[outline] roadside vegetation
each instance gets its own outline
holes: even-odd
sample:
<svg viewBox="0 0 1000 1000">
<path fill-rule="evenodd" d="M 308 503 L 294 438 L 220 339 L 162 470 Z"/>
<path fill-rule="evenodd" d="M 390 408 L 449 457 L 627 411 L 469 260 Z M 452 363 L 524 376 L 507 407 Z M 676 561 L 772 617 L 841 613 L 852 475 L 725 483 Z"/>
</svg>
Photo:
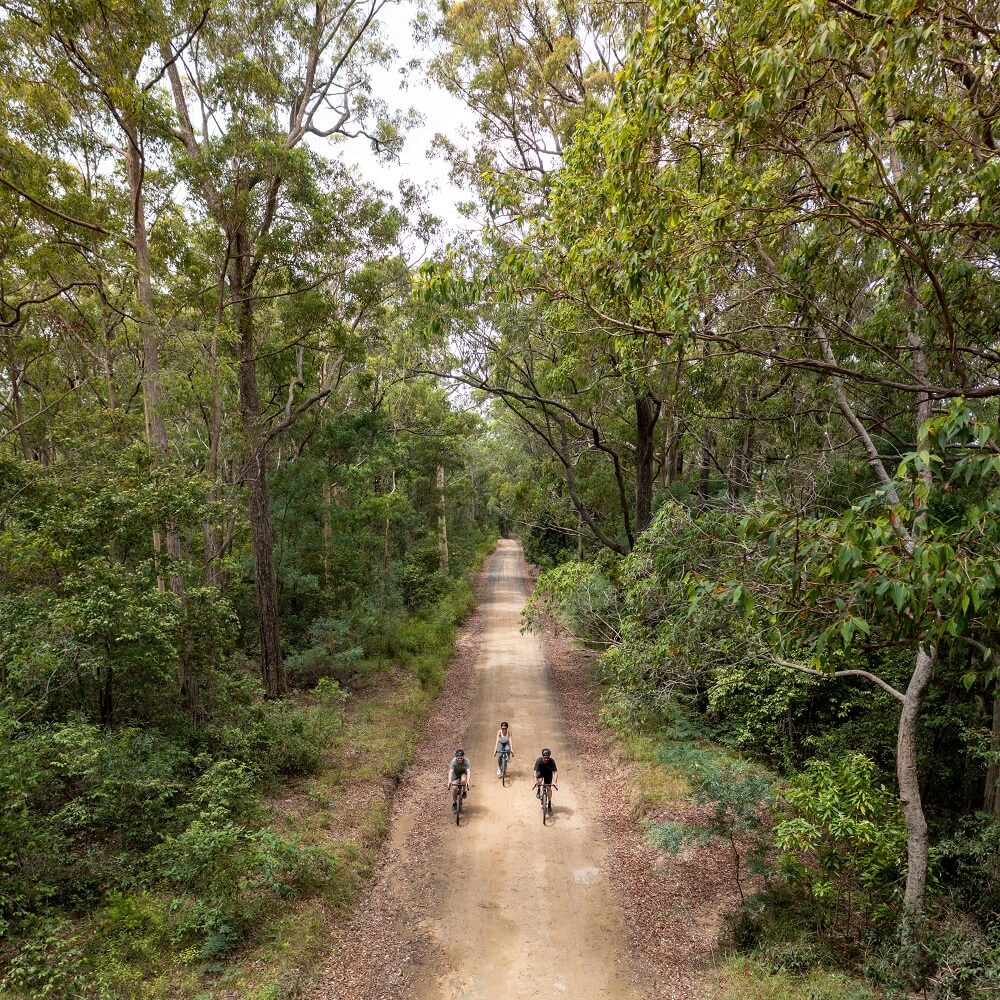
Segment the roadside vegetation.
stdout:
<svg viewBox="0 0 1000 1000">
<path fill-rule="evenodd" d="M 386 830 L 388 797 L 442 676 L 457 626 L 471 601 L 471 575 L 496 536 L 487 416 L 453 403 L 443 385 L 420 371 L 430 347 L 411 296 L 410 255 L 420 255 L 435 226 L 416 190 L 388 193 L 346 166 L 335 143 L 374 139 L 386 156 L 399 149 L 401 125 L 371 93 L 371 71 L 387 58 L 376 18 L 356 4 L 288 4 L 4 3 L 0 21 L 0 475 L 0 993 L 13 998 L 277 996 L 298 986 L 320 956 L 331 916 L 349 905 L 371 869 Z"/>
<path fill-rule="evenodd" d="M 528 620 L 550 620 L 598 651 L 605 717 L 647 778 L 641 812 L 662 851 L 706 837 L 728 846 L 742 906 L 725 927 L 718 977 L 732 996 L 981 998 L 1000 988 L 1000 385 L 996 10 L 984 3 L 814 0 L 468 1 L 423 8 L 415 26 L 427 72 L 476 114 L 477 134 L 436 140 L 484 225 L 446 247 L 417 187 L 389 192 L 345 164 L 344 145 L 363 141 L 384 159 L 399 155 L 412 116 L 391 111 L 372 83 L 394 57 L 381 32 L 382 0 L 297 3 L 3 0 L 0 16 L 0 652 L 0 989 L 18 998 L 211 996 L 218 988 L 280 996 L 319 952 L 325 920 L 355 897 L 385 826 L 386 793 L 439 681 L 476 561 L 498 533 L 517 534 L 542 574 Z M 656 805 L 684 791 L 704 804 L 704 826 L 660 822 Z"/>
<path fill-rule="evenodd" d="M 436 76 L 481 114 L 480 140 L 470 156 L 454 151 L 492 214 L 481 238 L 442 255 L 424 269 L 422 296 L 449 335 L 437 365 L 494 400 L 502 438 L 522 471 L 499 486 L 500 502 L 542 573 L 528 621 L 551 620 L 598 651 L 606 717 L 650 779 L 646 810 L 681 777 L 710 818 L 706 829 L 653 824 L 648 833 L 666 851 L 707 836 L 732 846 L 744 902 L 722 937 L 733 962 L 720 973 L 735 995 L 853 995 L 987 997 L 1000 983 L 1000 670 L 1000 464 L 996 366 L 998 180 L 995 135 L 995 12 L 977 5 L 659 0 L 649 4 L 454 3 L 435 21 Z M 738 985 L 740 968 L 765 970 L 753 986 Z"/>
</svg>

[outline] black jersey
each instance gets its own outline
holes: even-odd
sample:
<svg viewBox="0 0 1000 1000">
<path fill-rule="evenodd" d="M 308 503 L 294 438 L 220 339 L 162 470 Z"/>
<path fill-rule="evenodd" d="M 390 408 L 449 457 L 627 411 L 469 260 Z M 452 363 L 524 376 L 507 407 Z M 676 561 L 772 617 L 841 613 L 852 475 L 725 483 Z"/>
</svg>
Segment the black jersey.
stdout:
<svg viewBox="0 0 1000 1000">
<path fill-rule="evenodd" d="M 535 776 L 543 778 L 546 784 L 551 784 L 553 775 L 557 770 L 556 760 L 552 757 L 545 758 L 540 756 L 535 763 Z"/>
</svg>

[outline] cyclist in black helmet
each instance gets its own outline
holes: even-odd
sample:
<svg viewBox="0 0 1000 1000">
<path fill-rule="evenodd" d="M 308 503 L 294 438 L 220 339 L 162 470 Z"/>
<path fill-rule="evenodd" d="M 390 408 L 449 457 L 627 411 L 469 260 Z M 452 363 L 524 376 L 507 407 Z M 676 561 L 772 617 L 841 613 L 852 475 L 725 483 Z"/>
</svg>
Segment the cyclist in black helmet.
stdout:
<svg viewBox="0 0 1000 1000">
<path fill-rule="evenodd" d="M 453 801 L 452 805 L 453 811 L 457 810 L 457 800 L 460 793 L 464 799 L 467 795 L 467 790 L 471 775 L 471 766 L 469 760 L 465 757 L 464 750 L 459 747 L 455 752 L 449 766 L 448 786 L 451 791 Z"/>
<path fill-rule="evenodd" d="M 536 760 L 534 769 L 536 797 L 541 797 L 542 784 L 549 785 L 555 790 L 558 776 L 557 766 L 549 748 L 543 748 L 540 755 Z M 552 797 L 550 789 L 549 801 L 551 810 Z"/>
</svg>

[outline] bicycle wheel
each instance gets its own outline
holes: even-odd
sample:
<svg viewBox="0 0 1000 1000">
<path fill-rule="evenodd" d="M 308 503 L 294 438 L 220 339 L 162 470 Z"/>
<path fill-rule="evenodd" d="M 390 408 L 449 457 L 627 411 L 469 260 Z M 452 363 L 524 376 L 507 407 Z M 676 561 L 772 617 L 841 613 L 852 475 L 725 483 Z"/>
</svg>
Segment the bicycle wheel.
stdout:
<svg viewBox="0 0 1000 1000">
<path fill-rule="evenodd" d="M 541 796 L 542 817 L 543 821 L 543 826 L 547 824 L 548 812 L 548 793 L 543 789 Z"/>
<path fill-rule="evenodd" d="M 507 764 L 508 758 L 507 754 L 502 753 L 500 756 L 500 766 L 502 786 L 505 786 L 506 782 Z"/>
<path fill-rule="evenodd" d="M 457 827 L 460 825 L 461 814 L 462 808 L 462 796 L 460 792 L 455 801 L 456 801 L 455 818 Z"/>
</svg>

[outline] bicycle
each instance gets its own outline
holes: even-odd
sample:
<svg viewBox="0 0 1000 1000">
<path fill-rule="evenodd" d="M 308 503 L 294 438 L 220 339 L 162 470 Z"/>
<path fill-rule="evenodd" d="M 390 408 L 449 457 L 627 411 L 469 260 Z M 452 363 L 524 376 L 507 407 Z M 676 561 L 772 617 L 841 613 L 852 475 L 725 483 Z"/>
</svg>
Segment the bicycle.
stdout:
<svg viewBox="0 0 1000 1000">
<path fill-rule="evenodd" d="M 558 787 L 551 784 L 543 784 L 541 790 L 539 797 L 541 801 L 543 825 L 546 825 L 548 819 L 551 815 L 551 789 L 555 787 L 558 791 Z"/>
<path fill-rule="evenodd" d="M 505 786 L 509 758 L 513 753 L 508 750 L 502 751 L 498 750 L 494 752 L 498 757 L 498 766 L 499 776 L 501 777 L 502 785 Z"/>
<path fill-rule="evenodd" d="M 463 801 L 466 795 L 467 791 L 471 786 L 468 784 L 463 785 L 459 785 L 460 792 L 453 800 L 456 825 L 460 825 Z M 451 785 L 449 784 L 449 791 L 451 791 Z"/>
</svg>

